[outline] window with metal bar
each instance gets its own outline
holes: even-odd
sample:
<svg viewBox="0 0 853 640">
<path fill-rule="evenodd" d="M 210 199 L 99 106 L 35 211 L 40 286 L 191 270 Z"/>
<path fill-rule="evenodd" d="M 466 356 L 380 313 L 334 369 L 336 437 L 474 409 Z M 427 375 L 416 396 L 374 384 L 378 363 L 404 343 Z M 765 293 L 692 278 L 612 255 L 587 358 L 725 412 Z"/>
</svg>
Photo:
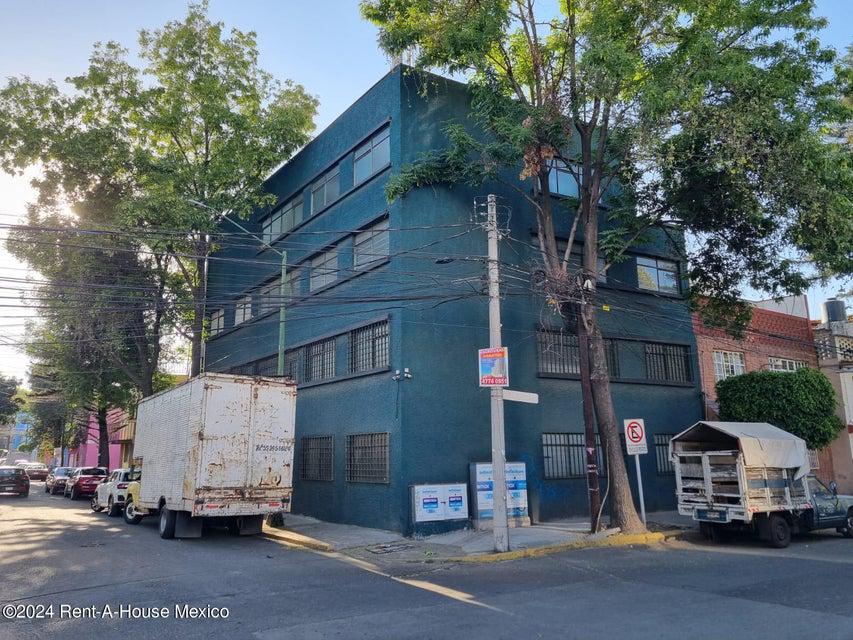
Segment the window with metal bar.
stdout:
<svg viewBox="0 0 853 640">
<path fill-rule="evenodd" d="M 259 359 L 255 363 L 255 375 L 273 377 L 277 375 L 278 369 L 278 354 Z"/>
<path fill-rule="evenodd" d="M 669 453 L 669 441 L 675 434 L 654 434 L 653 436 L 655 451 L 657 475 L 674 475 L 674 468 Z"/>
<path fill-rule="evenodd" d="M 678 345 L 651 343 L 645 343 L 645 349 L 646 379 L 670 382 L 692 382 L 692 372 L 689 347 L 685 345 Z"/>
<path fill-rule="evenodd" d="M 305 373 L 304 382 L 310 382 L 332 378 L 335 376 L 335 349 L 336 341 L 334 337 L 306 345 L 305 350 Z"/>
<path fill-rule="evenodd" d="M 285 355 L 284 374 L 298 384 L 303 382 L 304 376 L 304 348 L 300 347 L 286 351 Z"/>
<path fill-rule="evenodd" d="M 386 319 L 354 330 L 349 333 L 349 348 L 348 373 L 354 373 L 387 367 L 389 363 L 389 324 Z"/>
<path fill-rule="evenodd" d="M 333 436 L 310 436 L 301 438 L 300 475 L 301 480 L 330 481 L 334 480 L 333 471 L 334 467 L 333 463 L 334 457 Z"/>
<path fill-rule="evenodd" d="M 580 375 L 580 356 L 578 336 L 558 331 L 539 329 L 537 333 L 538 363 L 538 370 L 540 374 L 565 374 Z M 614 378 L 619 378 L 619 366 L 618 353 L 616 341 L 609 339 L 603 339 L 609 377 Z"/>
<path fill-rule="evenodd" d="M 346 446 L 346 482 L 361 483 L 390 483 L 390 477 L 389 460 L 390 456 L 389 449 L 390 434 L 386 432 L 380 433 L 367 433 L 347 435 Z"/>
<path fill-rule="evenodd" d="M 740 352 L 718 351 L 713 351 L 713 358 L 715 370 L 715 381 L 723 380 L 729 377 L 739 375 L 746 372 L 744 353 Z"/>
<path fill-rule="evenodd" d="M 584 435 L 580 433 L 542 433 L 542 444 L 544 464 L 544 479 L 562 479 L 583 478 L 586 473 L 586 455 L 584 441 Z"/>
</svg>

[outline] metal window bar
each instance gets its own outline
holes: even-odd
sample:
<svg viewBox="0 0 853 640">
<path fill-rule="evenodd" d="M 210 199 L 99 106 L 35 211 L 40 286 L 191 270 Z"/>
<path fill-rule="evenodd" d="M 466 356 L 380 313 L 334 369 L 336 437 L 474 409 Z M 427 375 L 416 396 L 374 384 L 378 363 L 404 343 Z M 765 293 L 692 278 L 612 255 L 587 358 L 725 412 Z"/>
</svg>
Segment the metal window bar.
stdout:
<svg viewBox="0 0 853 640">
<path fill-rule="evenodd" d="M 347 459 L 346 464 L 346 482 L 361 483 L 390 483 L 389 458 L 389 446 L 390 434 L 386 432 L 347 435 L 346 446 Z"/>
<path fill-rule="evenodd" d="M 583 433 L 542 433 L 542 442 L 544 465 L 544 479 L 566 479 L 581 478 L 585 477 L 586 457 Z"/>
<path fill-rule="evenodd" d="M 286 351 L 285 355 L 284 372 L 286 376 L 292 379 L 295 383 L 299 384 L 303 382 L 304 378 L 304 348 L 298 348 Z"/>
<path fill-rule="evenodd" d="M 675 475 L 675 470 L 671 459 L 669 456 L 669 441 L 675 434 L 653 434 L 653 438 L 655 451 L 657 474 L 663 476 Z"/>
<path fill-rule="evenodd" d="M 306 353 L 305 360 L 305 372 L 304 381 L 307 382 L 332 378 L 335 374 L 335 338 L 330 338 L 309 344 L 305 348 Z"/>
<path fill-rule="evenodd" d="M 349 373 L 368 371 L 389 366 L 389 324 L 386 319 L 351 331 L 349 335 L 349 354 L 348 369 Z"/>
<path fill-rule="evenodd" d="M 277 365 L 278 363 L 277 354 L 256 360 L 254 374 L 261 376 L 276 377 L 278 372 Z"/>
<path fill-rule="evenodd" d="M 301 480 L 333 481 L 334 457 L 333 436 L 312 436 L 301 438 L 300 475 Z"/>
<path fill-rule="evenodd" d="M 808 452 L 809 463 L 812 470 L 820 470 L 820 463 L 819 452 L 816 450 L 809 449 Z"/>
<path fill-rule="evenodd" d="M 579 364 L 580 360 L 579 341 L 577 335 L 569 334 L 559 331 L 541 329 L 537 331 L 538 364 L 540 373 L 572 374 L 576 375 L 580 374 Z M 620 373 L 617 344 L 615 340 L 603 338 L 608 374 L 610 378 L 618 378 Z"/>
<path fill-rule="evenodd" d="M 646 377 L 651 380 L 657 380 L 673 382 L 692 382 L 692 372 L 690 364 L 690 354 L 687 346 L 650 343 L 645 343 Z"/>
</svg>

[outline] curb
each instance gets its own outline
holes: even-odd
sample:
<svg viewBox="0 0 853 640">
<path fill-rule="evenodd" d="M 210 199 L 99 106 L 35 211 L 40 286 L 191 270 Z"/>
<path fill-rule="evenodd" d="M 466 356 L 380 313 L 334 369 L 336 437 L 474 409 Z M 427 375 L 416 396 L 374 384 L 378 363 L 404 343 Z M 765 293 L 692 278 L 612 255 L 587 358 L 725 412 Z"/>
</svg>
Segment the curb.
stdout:
<svg viewBox="0 0 853 640">
<path fill-rule="evenodd" d="M 274 528 L 264 524 L 262 531 L 262 535 L 267 538 L 271 538 L 277 540 L 296 546 L 318 551 L 331 552 L 335 551 L 334 547 L 326 542 L 287 530 Z"/>
<path fill-rule="evenodd" d="M 655 544 L 680 537 L 684 532 L 680 530 L 661 532 L 652 532 L 637 534 L 617 534 L 607 537 L 593 540 L 585 539 L 556 545 L 515 550 L 502 553 L 492 553 L 481 555 L 446 558 L 444 562 L 467 563 L 488 563 L 509 561 L 519 559 L 544 556 L 568 550 L 602 547 L 612 547 Z"/>
</svg>

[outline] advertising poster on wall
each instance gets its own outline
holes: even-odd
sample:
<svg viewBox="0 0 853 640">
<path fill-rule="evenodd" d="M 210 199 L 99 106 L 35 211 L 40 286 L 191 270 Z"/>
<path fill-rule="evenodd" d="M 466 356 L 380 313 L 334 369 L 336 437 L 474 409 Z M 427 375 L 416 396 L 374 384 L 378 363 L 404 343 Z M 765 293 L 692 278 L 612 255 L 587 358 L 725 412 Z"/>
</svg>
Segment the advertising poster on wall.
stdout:
<svg viewBox="0 0 853 640">
<path fill-rule="evenodd" d="M 521 462 L 506 462 L 507 514 L 508 518 L 524 519 L 529 517 L 526 475 L 526 465 Z M 491 520 L 494 516 L 492 463 L 473 463 L 471 466 L 474 479 L 475 495 L 476 503 L 474 507 L 474 512 L 478 520 Z"/>
</svg>

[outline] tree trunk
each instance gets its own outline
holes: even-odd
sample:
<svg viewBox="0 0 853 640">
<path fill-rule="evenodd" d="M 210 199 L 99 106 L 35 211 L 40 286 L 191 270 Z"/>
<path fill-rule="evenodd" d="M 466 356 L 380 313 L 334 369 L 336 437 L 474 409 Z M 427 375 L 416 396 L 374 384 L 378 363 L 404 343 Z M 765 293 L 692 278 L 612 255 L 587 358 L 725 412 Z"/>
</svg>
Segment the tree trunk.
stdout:
<svg viewBox="0 0 853 640">
<path fill-rule="evenodd" d="M 610 501 L 611 526 L 618 526 L 624 533 L 633 533 L 645 531 L 645 527 L 639 517 L 635 508 L 622 452 L 615 412 L 613 406 L 603 339 L 597 325 L 594 305 L 588 304 L 583 306 L 583 322 L 589 331 L 590 337 L 590 361 L 592 389 L 599 431 L 603 445 L 608 467 L 609 481 L 608 497 Z"/>
<path fill-rule="evenodd" d="M 570 319 L 574 318 L 574 325 L 578 338 L 579 360 L 579 368 L 581 380 L 583 414 L 585 441 L 585 453 L 587 473 L 588 499 L 590 514 L 590 529 L 593 534 L 599 530 L 599 517 L 601 510 L 600 475 L 596 443 L 594 405 L 590 372 L 589 347 L 588 335 L 576 304 L 564 305 L 564 316 L 566 320 L 567 328 L 571 329 Z"/>
<path fill-rule="evenodd" d="M 110 464 L 109 455 L 109 436 L 107 422 L 107 406 L 99 405 L 96 413 L 99 433 L 98 438 L 98 466 L 102 467 L 109 468 Z"/>
</svg>

